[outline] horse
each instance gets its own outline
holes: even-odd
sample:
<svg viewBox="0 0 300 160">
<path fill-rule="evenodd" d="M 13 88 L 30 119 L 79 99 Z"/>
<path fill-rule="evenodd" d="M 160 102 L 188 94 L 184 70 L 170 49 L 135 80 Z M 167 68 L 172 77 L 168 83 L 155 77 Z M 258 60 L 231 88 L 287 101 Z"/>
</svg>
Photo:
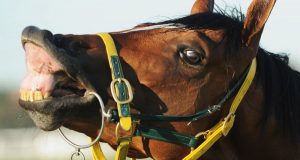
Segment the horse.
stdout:
<svg viewBox="0 0 300 160">
<path fill-rule="evenodd" d="M 221 9 L 215 9 L 214 0 L 196 0 L 189 16 L 160 22 L 140 24 L 131 29 L 116 32 L 88 35 L 71 35 L 53 34 L 49 31 L 30 26 L 23 30 L 21 41 L 26 55 L 27 74 L 21 84 L 19 105 L 25 109 L 38 127 L 47 131 L 53 131 L 62 126 L 85 134 L 94 140 L 93 146 L 99 141 L 107 143 L 121 154 L 118 159 L 123 159 L 127 156 L 134 158 L 150 158 L 162 160 L 175 159 L 231 160 L 235 159 L 248 160 L 282 159 L 295 160 L 300 158 L 300 73 L 288 66 L 288 57 L 283 54 L 275 54 L 262 49 L 259 44 L 264 28 L 276 0 L 252 0 L 245 17 L 240 11 L 228 12 Z"/>
</svg>

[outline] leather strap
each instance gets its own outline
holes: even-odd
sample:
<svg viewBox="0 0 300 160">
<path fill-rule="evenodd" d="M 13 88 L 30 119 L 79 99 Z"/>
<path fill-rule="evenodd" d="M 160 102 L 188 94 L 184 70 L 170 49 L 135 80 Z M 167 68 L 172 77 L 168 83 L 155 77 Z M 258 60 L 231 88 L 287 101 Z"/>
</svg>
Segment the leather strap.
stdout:
<svg viewBox="0 0 300 160">
<path fill-rule="evenodd" d="M 131 87 L 129 83 L 124 77 L 119 57 L 113 40 L 109 33 L 99 33 L 98 36 L 100 36 L 102 39 L 106 47 L 106 50 L 107 56 L 111 70 L 112 79 L 111 86 L 111 92 L 114 99 L 117 104 L 118 113 L 119 119 L 119 123 L 121 127 L 124 131 L 130 132 L 130 137 L 129 135 L 126 139 L 117 137 L 118 138 L 119 146 L 118 146 L 116 155 L 115 160 L 125 160 L 128 153 L 129 144 L 130 144 L 132 136 L 131 131 L 132 133 L 132 122 L 130 114 L 130 106 L 129 104 L 133 98 L 132 91 Z"/>
<path fill-rule="evenodd" d="M 153 139 L 166 142 L 171 143 L 182 145 L 189 147 L 195 147 L 197 144 L 197 138 L 194 136 L 187 135 L 173 131 L 158 129 L 142 126 L 138 126 L 135 131 L 134 136 L 141 136 L 146 138 Z"/>
<path fill-rule="evenodd" d="M 105 156 L 104 156 L 103 152 L 99 143 L 95 143 L 92 147 L 92 156 L 93 160 L 106 160 Z"/>
<path fill-rule="evenodd" d="M 126 91 L 128 90 L 128 85 L 127 85 L 121 81 L 124 80 L 123 72 L 121 66 L 121 65 L 114 42 L 111 36 L 107 33 L 98 33 L 98 34 L 102 39 L 106 47 L 106 50 L 109 63 L 111 70 L 112 80 L 116 82 L 116 84 L 112 84 L 116 86 L 115 91 L 113 90 L 112 89 L 112 93 L 117 92 L 119 100 L 121 101 L 125 101 L 128 97 L 128 95 Z M 131 125 L 132 123 L 130 115 L 130 108 L 129 103 L 120 104 L 122 103 L 117 103 L 117 107 L 120 120 L 120 126 L 126 131 L 130 130 L 132 126 Z"/>
<path fill-rule="evenodd" d="M 128 151 L 130 142 L 132 141 L 128 139 L 124 139 L 126 140 L 122 140 L 119 144 L 118 148 L 117 148 L 115 160 L 125 160 L 127 156 Z"/>
</svg>

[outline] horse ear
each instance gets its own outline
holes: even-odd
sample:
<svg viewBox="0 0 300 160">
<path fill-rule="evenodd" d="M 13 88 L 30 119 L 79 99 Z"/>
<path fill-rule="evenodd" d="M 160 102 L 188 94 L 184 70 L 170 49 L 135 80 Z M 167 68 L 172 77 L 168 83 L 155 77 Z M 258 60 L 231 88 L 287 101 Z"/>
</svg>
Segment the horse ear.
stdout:
<svg viewBox="0 0 300 160">
<path fill-rule="evenodd" d="M 193 6 L 191 10 L 191 14 L 194 14 L 208 12 L 213 12 L 214 4 L 214 0 L 196 0 L 196 1 Z"/>
<path fill-rule="evenodd" d="M 260 38 L 265 24 L 273 8 L 276 1 L 277 0 L 253 0 L 251 4 L 248 9 L 247 13 L 242 32 L 242 37 L 243 45 L 247 47 L 250 47 L 256 50 L 258 49 Z"/>
</svg>

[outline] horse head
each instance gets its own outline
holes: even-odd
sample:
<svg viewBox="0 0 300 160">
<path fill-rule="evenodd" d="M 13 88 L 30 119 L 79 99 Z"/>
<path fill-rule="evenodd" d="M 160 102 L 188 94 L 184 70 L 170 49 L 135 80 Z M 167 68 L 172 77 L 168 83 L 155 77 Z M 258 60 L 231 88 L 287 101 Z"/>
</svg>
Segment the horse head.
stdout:
<svg viewBox="0 0 300 160">
<path fill-rule="evenodd" d="M 232 89 L 242 79 L 252 61 L 257 55 L 261 34 L 275 2 L 274 0 L 254 0 L 248 9 L 245 20 L 241 13 L 234 17 L 221 13 L 213 12 L 214 0 L 197 0 L 192 8 L 192 14 L 182 18 L 155 23 L 145 23 L 128 30 L 110 33 L 116 48 L 125 79 L 129 81 L 134 96 L 130 104 L 130 113 L 137 115 L 167 115 L 184 116 L 194 114 L 216 104 L 226 96 L 230 90 L 234 92 L 221 106 L 218 110 L 202 118 L 179 122 L 159 121 L 140 121 L 138 125 L 143 125 L 189 135 L 195 135 L 211 128 L 219 121 L 227 116 L 236 91 Z M 22 43 L 26 53 L 27 75 L 23 81 L 20 89 L 21 95 L 19 103 L 26 110 L 37 126 L 44 130 L 51 131 L 63 126 L 82 133 L 94 138 L 98 135 L 104 113 L 99 111 L 99 103 L 96 97 L 91 92 L 97 93 L 103 100 L 105 113 L 110 109 L 115 110 L 117 105 L 110 84 L 113 80 L 111 76 L 112 72 L 107 54 L 107 46 L 102 38 L 97 35 L 71 35 L 53 34 L 49 31 L 30 26 L 22 32 Z M 128 156 L 140 158 L 149 157 L 156 159 L 181 159 L 190 152 L 190 148 L 185 146 L 137 136 L 132 138 Z M 234 126 L 235 130 L 217 143 L 215 147 L 208 151 L 204 156 L 226 159 L 231 156 L 224 153 L 230 150 L 236 155 L 232 146 L 226 144 L 239 138 L 236 134 L 242 132 L 238 127 L 244 122 L 250 127 L 258 121 L 259 117 L 249 117 L 244 120 L 241 120 Z M 260 110 L 263 102 L 262 91 L 252 85 L 239 107 L 244 108 L 252 106 L 249 101 L 255 99 L 255 109 L 245 113 L 248 109 L 242 109 L 238 111 L 242 115 L 251 114 Z M 116 123 L 105 121 L 101 141 L 106 142 L 114 148 L 118 148 L 118 140 L 115 136 Z M 198 144 L 203 140 L 199 139 Z"/>
</svg>

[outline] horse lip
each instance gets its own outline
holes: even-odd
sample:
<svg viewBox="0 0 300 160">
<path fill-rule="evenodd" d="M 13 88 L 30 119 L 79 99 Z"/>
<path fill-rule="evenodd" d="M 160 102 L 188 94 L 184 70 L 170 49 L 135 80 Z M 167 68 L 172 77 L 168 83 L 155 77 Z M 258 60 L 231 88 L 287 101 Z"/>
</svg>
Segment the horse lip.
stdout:
<svg viewBox="0 0 300 160">
<path fill-rule="evenodd" d="M 92 95 L 85 95 L 84 97 L 80 97 L 76 95 L 69 95 L 71 96 L 59 97 L 54 97 L 39 101 L 29 102 L 31 101 L 24 101 L 20 99 L 19 98 L 19 103 L 21 107 L 28 111 L 32 111 L 37 112 L 48 115 L 54 115 L 64 110 L 78 109 L 79 106 L 73 105 L 70 106 L 64 103 L 61 102 L 68 98 L 68 101 L 72 101 L 72 103 L 81 104 L 91 104 L 96 100 L 94 96 Z M 57 107 L 52 107 L 55 106 Z"/>
<path fill-rule="evenodd" d="M 24 28 L 22 32 L 21 39 L 23 47 L 24 47 L 25 43 L 28 42 L 32 42 L 37 45 L 41 47 L 44 46 L 45 40 L 48 39 L 53 36 L 51 32 L 45 30 L 41 30 L 37 27 L 33 26 L 29 26 L 25 28 Z"/>
<path fill-rule="evenodd" d="M 96 105 L 95 105 L 97 101 L 94 95 L 87 95 L 83 97 L 75 96 L 77 95 L 73 95 L 71 96 L 61 97 L 48 99 L 40 101 L 32 102 L 24 101 L 20 99 L 19 98 L 19 103 L 22 108 L 26 110 L 26 111 L 37 126 L 41 129 L 45 131 L 51 131 L 56 129 L 63 125 L 66 119 L 67 118 L 71 115 L 78 113 L 82 113 L 82 110 L 94 110 L 99 110 L 98 106 Z M 67 101 L 72 103 L 63 103 L 67 98 Z M 95 113 L 94 111 L 92 112 Z"/>
<path fill-rule="evenodd" d="M 52 37 L 53 37 L 52 33 L 48 31 L 42 30 L 34 26 L 29 26 L 24 29 L 22 33 L 21 40 L 24 49 L 26 43 L 32 43 L 44 49 L 50 56 L 56 60 L 72 79 L 75 79 L 76 75 L 72 72 L 77 69 L 74 69 L 74 67 L 70 65 L 68 65 L 74 63 L 73 60 L 70 62 L 71 57 L 68 56 L 65 50 L 62 49 L 57 47 L 52 43 L 53 41 Z M 60 63 L 63 62 L 65 63 Z"/>
<path fill-rule="evenodd" d="M 74 58 L 68 55 L 66 51 L 62 48 L 58 48 L 58 47 L 54 45 L 53 40 L 54 42 L 53 35 L 51 32 L 46 30 L 42 30 L 37 27 L 33 26 L 29 26 L 24 29 L 22 33 L 21 40 L 24 49 L 25 44 L 28 43 L 32 43 L 42 48 L 52 57 L 59 63 L 61 67 L 66 73 L 69 77 L 76 81 L 77 81 L 81 82 L 83 86 L 87 89 L 91 90 L 95 90 L 89 82 L 85 77 L 84 73 L 78 61 Z"/>
<path fill-rule="evenodd" d="M 36 126 L 45 131 L 51 131 L 55 130 L 60 127 L 63 123 L 63 118 L 56 116 L 43 114 L 43 113 L 31 111 L 28 111 L 28 113 L 36 125 Z"/>
</svg>

